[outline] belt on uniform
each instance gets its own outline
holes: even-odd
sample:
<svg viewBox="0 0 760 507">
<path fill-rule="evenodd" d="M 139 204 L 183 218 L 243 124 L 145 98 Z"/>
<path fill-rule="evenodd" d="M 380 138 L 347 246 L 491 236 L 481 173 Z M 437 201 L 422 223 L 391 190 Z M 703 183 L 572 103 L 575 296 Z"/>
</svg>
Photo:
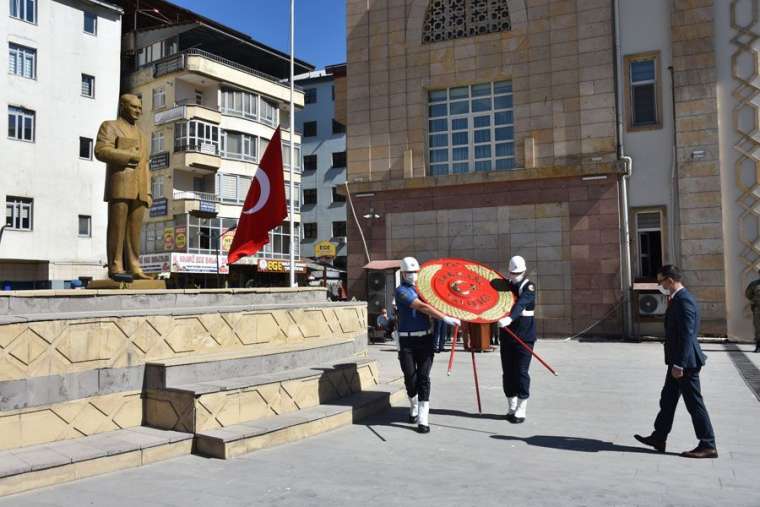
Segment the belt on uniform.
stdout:
<svg viewBox="0 0 760 507">
<path fill-rule="evenodd" d="M 523 311 L 520 316 L 533 317 L 535 313 L 535 311 L 533 310 L 523 310 Z"/>
<path fill-rule="evenodd" d="M 417 337 L 424 336 L 428 335 L 432 333 L 430 330 L 421 330 L 423 331 L 404 332 L 398 331 L 400 337 Z"/>
</svg>

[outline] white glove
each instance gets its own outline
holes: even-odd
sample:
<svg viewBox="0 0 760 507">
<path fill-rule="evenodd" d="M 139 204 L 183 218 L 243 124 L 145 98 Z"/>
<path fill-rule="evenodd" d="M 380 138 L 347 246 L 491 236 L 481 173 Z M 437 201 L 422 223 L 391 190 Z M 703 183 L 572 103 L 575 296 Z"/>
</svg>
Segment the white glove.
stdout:
<svg viewBox="0 0 760 507">
<path fill-rule="evenodd" d="M 451 326 L 461 326 L 461 322 L 460 319 L 448 316 L 444 316 L 442 320 L 447 324 Z"/>
<path fill-rule="evenodd" d="M 504 317 L 498 321 L 498 326 L 501 328 L 507 328 L 513 321 L 513 319 L 509 316 L 505 316 L 507 317 Z"/>
</svg>

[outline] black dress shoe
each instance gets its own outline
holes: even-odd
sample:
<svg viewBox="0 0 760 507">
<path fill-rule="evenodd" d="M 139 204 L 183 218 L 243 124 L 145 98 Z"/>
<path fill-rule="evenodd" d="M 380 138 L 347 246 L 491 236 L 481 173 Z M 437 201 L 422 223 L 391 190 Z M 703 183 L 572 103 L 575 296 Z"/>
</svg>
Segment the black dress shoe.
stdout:
<svg viewBox="0 0 760 507">
<path fill-rule="evenodd" d="M 691 451 L 686 451 L 681 453 L 681 457 L 701 459 L 706 458 L 718 458 L 718 454 L 717 449 L 708 447 L 703 447 L 699 446 Z"/>
<path fill-rule="evenodd" d="M 124 272 L 120 272 L 118 273 L 110 273 L 109 276 L 113 281 L 121 282 L 125 282 L 129 283 L 134 281 L 133 277 L 130 273 Z"/>
<path fill-rule="evenodd" d="M 515 424 L 520 424 L 524 422 L 525 420 L 525 418 L 523 417 L 519 417 L 513 416 L 511 422 Z"/>
<path fill-rule="evenodd" d="M 416 423 L 417 421 L 417 416 L 415 416 L 409 415 L 408 420 L 409 423 L 412 424 Z"/>
<path fill-rule="evenodd" d="M 417 432 L 423 434 L 431 432 L 429 426 L 419 424 L 417 428 Z"/>
<path fill-rule="evenodd" d="M 507 421 L 512 422 L 513 422 L 514 414 L 508 413 L 507 413 L 505 417 Z"/>
<path fill-rule="evenodd" d="M 646 436 L 642 436 L 638 434 L 635 434 L 634 437 L 636 440 L 648 446 L 650 446 L 660 452 L 665 452 L 666 446 L 666 441 L 657 439 L 654 435 Z"/>
<path fill-rule="evenodd" d="M 756 353 L 760 353 L 760 344 L 757 344 L 755 349 L 754 352 Z"/>
</svg>

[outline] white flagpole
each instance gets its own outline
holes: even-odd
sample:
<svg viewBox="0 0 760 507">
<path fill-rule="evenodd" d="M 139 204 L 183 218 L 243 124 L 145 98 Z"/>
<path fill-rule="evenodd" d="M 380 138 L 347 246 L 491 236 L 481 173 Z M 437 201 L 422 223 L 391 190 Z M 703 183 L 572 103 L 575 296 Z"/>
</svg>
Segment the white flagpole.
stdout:
<svg viewBox="0 0 760 507">
<path fill-rule="evenodd" d="M 295 141 L 294 118 L 295 115 L 294 102 L 294 0 L 290 0 L 290 107 L 289 124 L 290 140 L 289 146 L 290 154 L 289 180 L 290 210 L 290 262 L 289 279 L 291 288 L 296 286 L 295 277 L 295 229 L 294 216 L 295 212 L 294 179 L 295 151 L 294 147 Z"/>
</svg>

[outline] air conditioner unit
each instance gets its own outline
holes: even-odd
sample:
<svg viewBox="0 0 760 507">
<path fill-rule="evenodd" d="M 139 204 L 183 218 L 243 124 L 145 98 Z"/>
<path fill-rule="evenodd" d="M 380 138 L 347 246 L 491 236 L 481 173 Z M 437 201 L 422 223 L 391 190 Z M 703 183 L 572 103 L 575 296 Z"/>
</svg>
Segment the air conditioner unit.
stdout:
<svg viewBox="0 0 760 507">
<path fill-rule="evenodd" d="M 638 293 L 638 299 L 639 315 L 644 316 L 657 316 L 664 315 L 667 309 L 667 296 L 659 293 Z"/>
</svg>

